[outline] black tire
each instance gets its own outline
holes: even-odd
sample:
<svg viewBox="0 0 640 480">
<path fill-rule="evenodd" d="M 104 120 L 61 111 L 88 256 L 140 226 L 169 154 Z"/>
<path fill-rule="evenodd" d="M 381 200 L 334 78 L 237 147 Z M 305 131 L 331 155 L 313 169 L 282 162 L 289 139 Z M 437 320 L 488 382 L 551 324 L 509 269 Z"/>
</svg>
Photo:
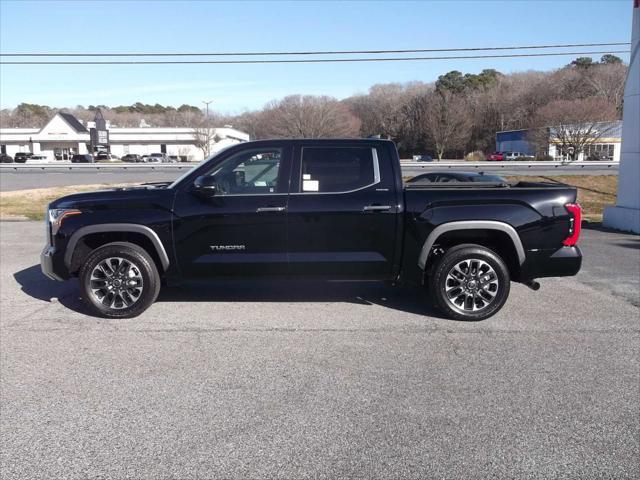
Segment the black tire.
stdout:
<svg viewBox="0 0 640 480">
<path fill-rule="evenodd" d="M 79 278 L 82 295 L 86 305 L 93 314 L 108 318 L 129 318 L 137 316 L 147 309 L 156 299 L 160 291 L 161 279 L 154 261 L 144 249 L 134 244 L 123 242 L 112 242 L 96 249 L 89 254 L 79 272 Z M 135 272 L 136 281 L 140 282 L 140 288 L 128 289 L 133 295 L 126 292 L 124 288 L 120 289 L 121 294 L 115 295 L 110 292 L 102 297 L 103 301 L 98 299 L 104 289 L 95 294 L 92 289 L 92 274 L 96 268 L 105 272 L 99 265 L 109 259 L 115 259 L 117 267 L 117 259 L 123 259 L 122 264 L 133 266 L 127 271 Z M 114 278 L 113 273 L 109 280 L 117 283 L 116 288 L 121 285 L 119 279 L 125 279 L 124 275 Z M 107 277 L 105 274 L 105 281 L 100 281 L 96 284 L 94 279 L 93 287 L 106 284 Z M 116 301 L 112 302 L 113 297 L 117 297 Z M 140 296 L 134 298 L 135 293 Z M 109 305 L 113 302 L 113 307 Z"/>
<path fill-rule="evenodd" d="M 509 270 L 500 256 L 493 251 L 483 246 L 474 244 L 464 244 L 452 248 L 446 251 L 432 271 L 429 281 L 430 292 L 437 306 L 448 318 L 466 321 L 479 321 L 492 316 L 502 308 L 508 297 L 510 289 L 510 279 Z M 469 269 L 465 271 L 465 261 Z M 456 265 L 460 271 L 455 270 Z"/>
</svg>

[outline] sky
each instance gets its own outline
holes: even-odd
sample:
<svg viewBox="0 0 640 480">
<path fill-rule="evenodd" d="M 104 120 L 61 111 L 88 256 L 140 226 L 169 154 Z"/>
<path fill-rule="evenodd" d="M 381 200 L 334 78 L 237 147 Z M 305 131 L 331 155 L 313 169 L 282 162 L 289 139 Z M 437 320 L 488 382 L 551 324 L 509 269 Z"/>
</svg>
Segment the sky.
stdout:
<svg viewBox="0 0 640 480">
<path fill-rule="evenodd" d="M 630 42 L 632 0 L 584 1 L 501 1 L 345 2 L 319 1 L 296 2 L 122 1 L 26 1 L 0 0 L 0 53 L 106 52 L 214 52 L 492 47 L 499 46 L 619 42 Z M 492 67 L 504 73 L 529 70 L 551 70 L 569 63 L 574 57 L 547 57 L 539 58 L 481 59 L 367 63 L 246 65 L 0 65 L 0 108 L 12 108 L 22 102 L 61 107 L 81 105 L 129 105 L 136 102 L 179 106 L 184 103 L 201 106 L 203 101 L 212 101 L 211 110 L 231 114 L 262 107 L 266 102 L 291 94 L 329 95 L 338 98 L 366 92 L 370 86 L 380 83 L 417 81 L 431 82 L 452 69 L 473 74 Z M 594 47 L 572 51 L 607 49 Z M 628 62 L 628 53 L 618 55 Z"/>
</svg>

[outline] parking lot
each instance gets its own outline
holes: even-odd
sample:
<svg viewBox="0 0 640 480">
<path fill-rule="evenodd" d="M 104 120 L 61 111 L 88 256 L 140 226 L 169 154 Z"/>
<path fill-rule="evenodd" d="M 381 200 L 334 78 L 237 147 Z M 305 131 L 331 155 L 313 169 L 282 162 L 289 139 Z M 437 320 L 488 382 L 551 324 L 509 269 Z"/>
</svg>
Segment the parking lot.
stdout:
<svg viewBox="0 0 640 480">
<path fill-rule="evenodd" d="M 56 283 L 41 276 L 37 262 L 45 237 L 42 223 L 3 221 L 0 225 L 1 375 L 1 478 L 435 478 L 594 478 L 636 478 L 640 467 L 640 326 L 640 239 L 636 236 L 587 229 L 583 235 L 584 267 L 578 277 L 542 280 L 538 293 L 514 284 L 509 302 L 497 316 L 474 324 L 443 319 L 423 301 L 421 291 L 368 284 L 263 282 L 226 283 L 165 289 L 157 303 L 137 319 L 112 321 L 85 316 L 73 282 Z"/>
</svg>

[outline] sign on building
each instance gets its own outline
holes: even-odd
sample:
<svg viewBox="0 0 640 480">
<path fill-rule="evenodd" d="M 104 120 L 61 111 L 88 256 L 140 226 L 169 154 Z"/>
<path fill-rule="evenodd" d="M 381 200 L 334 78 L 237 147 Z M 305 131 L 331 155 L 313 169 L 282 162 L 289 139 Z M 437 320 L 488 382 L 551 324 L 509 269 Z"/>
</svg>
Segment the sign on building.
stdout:
<svg viewBox="0 0 640 480">
<path fill-rule="evenodd" d="M 98 109 L 94 118 L 95 127 L 90 129 L 90 135 L 91 151 L 94 152 L 101 150 L 110 151 L 109 142 L 109 134 L 105 120 L 100 110 Z"/>
</svg>

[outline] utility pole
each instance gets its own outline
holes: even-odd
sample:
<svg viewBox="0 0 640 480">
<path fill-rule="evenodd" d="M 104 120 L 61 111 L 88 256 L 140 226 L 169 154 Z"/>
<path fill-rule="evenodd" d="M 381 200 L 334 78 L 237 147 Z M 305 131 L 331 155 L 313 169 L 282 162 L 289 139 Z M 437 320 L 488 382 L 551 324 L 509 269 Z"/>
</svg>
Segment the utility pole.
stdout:
<svg viewBox="0 0 640 480">
<path fill-rule="evenodd" d="M 209 104 L 214 102 L 212 101 L 203 101 L 202 104 L 203 102 L 206 106 L 206 115 L 205 115 L 208 120 L 209 114 Z"/>
</svg>

